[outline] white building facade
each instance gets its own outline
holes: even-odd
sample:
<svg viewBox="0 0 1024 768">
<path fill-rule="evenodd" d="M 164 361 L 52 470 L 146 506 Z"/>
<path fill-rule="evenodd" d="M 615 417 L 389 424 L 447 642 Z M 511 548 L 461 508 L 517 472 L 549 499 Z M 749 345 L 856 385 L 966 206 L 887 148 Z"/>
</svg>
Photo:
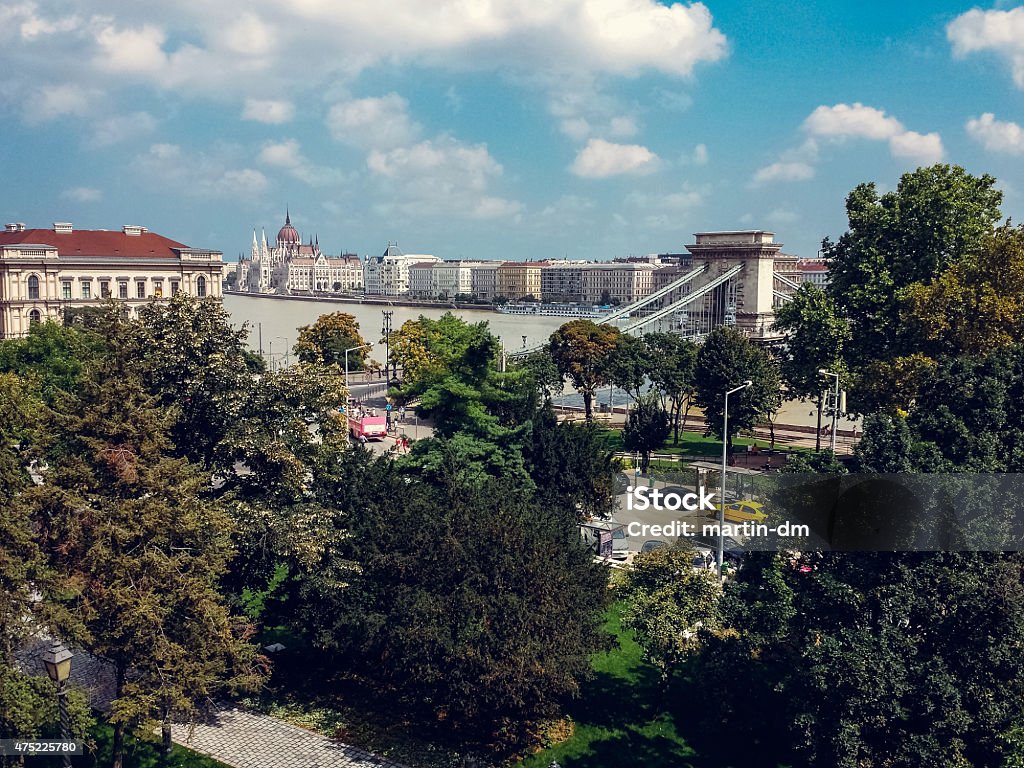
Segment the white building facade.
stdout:
<svg viewBox="0 0 1024 768">
<path fill-rule="evenodd" d="M 0 338 L 20 337 L 26 334 L 31 324 L 49 319 L 60 320 L 67 309 L 98 304 L 110 297 L 122 301 L 132 310 L 143 304 L 183 292 L 200 297 L 221 297 L 224 262 L 222 252 L 190 247 L 149 231 L 144 227 L 128 225 L 119 230 L 75 230 L 71 223 L 55 223 L 52 229 L 27 229 L 24 224 L 7 224 L 0 234 Z"/>
</svg>

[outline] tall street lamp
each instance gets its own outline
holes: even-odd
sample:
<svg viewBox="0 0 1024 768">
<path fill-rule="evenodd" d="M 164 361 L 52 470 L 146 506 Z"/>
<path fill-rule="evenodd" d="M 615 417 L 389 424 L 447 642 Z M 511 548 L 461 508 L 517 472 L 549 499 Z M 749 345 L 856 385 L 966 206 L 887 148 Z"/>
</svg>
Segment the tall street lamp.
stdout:
<svg viewBox="0 0 1024 768">
<path fill-rule="evenodd" d="M 390 334 L 392 330 L 392 324 L 393 310 L 383 310 L 383 316 L 382 335 L 384 339 L 386 351 L 385 360 L 385 366 L 384 366 L 386 382 L 390 381 L 391 377 L 388 373 L 391 361 L 390 350 Z"/>
<path fill-rule="evenodd" d="M 67 704 L 67 684 L 70 673 L 73 654 L 61 643 L 55 642 L 49 651 L 41 655 L 42 662 L 50 679 L 56 683 L 62 740 L 70 741 L 70 722 Z M 62 753 L 62 768 L 71 768 L 70 756 L 66 753 Z"/>
<path fill-rule="evenodd" d="M 721 580 L 724 555 L 724 530 L 725 518 L 724 514 L 726 502 L 725 492 L 728 454 L 728 412 L 730 395 L 752 386 L 752 380 L 747 380 L 740 385 L 725 392 L 723 413 L 722 466 L 720 487 L 721 495 L 719 513 L 719 533 L 717 567 L 719 580 Z"/>
<path fill-rule="evenodd" d="M 834 377 L 835 383 L 832 413 L 831 444 L 831 452 L 834 458 L 836 451 L 836 439 L 837 419 L 839 407 L 839 374 L 831 372 L 825 369 L 819 369 L 818 373 L 821 375 Z"/>
<path fill-rule="evenodd" d="M 345 350 L 345 382 L 347 393 L 349 389 L 349 375 L 348 356 L 349 352 L 361 349 L 373 347 L 373 344 L 366 344 L 350 348 Z"/>
</svg>

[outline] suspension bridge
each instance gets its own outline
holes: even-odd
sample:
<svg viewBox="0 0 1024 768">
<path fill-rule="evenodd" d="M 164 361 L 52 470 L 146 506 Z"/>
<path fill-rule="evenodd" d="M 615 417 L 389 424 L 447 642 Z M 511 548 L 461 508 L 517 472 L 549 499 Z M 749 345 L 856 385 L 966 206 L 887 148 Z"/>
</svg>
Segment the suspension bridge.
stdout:
<svg viewBox="0 0 1024 768">
<path fill-rule="evenodd" d="M 699 341 L 715 328 L 722 326 L 736 327 L 754 341 L 767 344 L 777 343 L 781 336 L 772 329 L 774 309 L 790 299 L 800 285 L 775 267 L 781 244 L 774 242 L 774 233 L 758 230 L 697 233 L 695 244 L 687 246 L 693 262 L 679 269 L 680 273 L 648 295 L 603 317 L 598 324 L 615 326 L 625 333 L 636 335 L 663 331 L 675 333 Z M 523 357 L 541 349 L 542 344 L 508 353 L 509 358 Z"/>
</svg>

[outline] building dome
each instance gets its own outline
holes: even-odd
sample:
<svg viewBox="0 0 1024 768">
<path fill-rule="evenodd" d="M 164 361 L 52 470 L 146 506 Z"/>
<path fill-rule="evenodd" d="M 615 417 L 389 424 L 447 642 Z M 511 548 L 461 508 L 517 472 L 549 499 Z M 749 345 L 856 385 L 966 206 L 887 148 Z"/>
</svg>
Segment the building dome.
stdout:
<svg viewBox="0 0 1024 768">
<path fill-rule="evenodd" d="M 290 213 L 286 212 L 286 220 L 285 224 L 279 231 L 277 237 L 277 242 L 279 246 L 289 244 L 298 245 L 302 241 L 298 232 L 291 224 L 290 219 Z"/>
</svg>

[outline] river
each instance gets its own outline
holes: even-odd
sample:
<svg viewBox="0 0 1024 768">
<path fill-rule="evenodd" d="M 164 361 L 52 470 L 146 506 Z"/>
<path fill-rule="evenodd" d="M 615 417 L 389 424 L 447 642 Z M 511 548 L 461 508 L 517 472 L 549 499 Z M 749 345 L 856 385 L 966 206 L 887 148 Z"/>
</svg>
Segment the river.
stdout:
<svg viewBox="0 0 1024 768">
<path fill-rule="evenodd" d="M 392 328 L 396 330 L 406 321 L 423 316 L 433 319 L 440 318 L 447 310 L 471 323 L 485 321 L 510 351 L 522 348 L 524 335 L 527 347 L 533 347 L 547 340 L 551 333 L 565 322 L 565 318 L 538 316 L 513 316 L 486 310 L 473 310 L 374 305 L 347 302 L 292 300 L 230 294 L 224 296 L 223 303 L 236 327 L 247 322 L 250 331 L 249 344 L 252 349 L 259 350 L 261 336 L 264 355 L 276 359 L 293 346 L 298 334 L 298 328 L 315 322 L 320 315 L 343 311 L 354 316 L 366 341 L 375 344 L 380 341 L 384 310 L 393 311 Z M 383 344 L 379 349 L 370 350 L 370 356 L 383 362 L 384 355 Z"/>
</svg>

